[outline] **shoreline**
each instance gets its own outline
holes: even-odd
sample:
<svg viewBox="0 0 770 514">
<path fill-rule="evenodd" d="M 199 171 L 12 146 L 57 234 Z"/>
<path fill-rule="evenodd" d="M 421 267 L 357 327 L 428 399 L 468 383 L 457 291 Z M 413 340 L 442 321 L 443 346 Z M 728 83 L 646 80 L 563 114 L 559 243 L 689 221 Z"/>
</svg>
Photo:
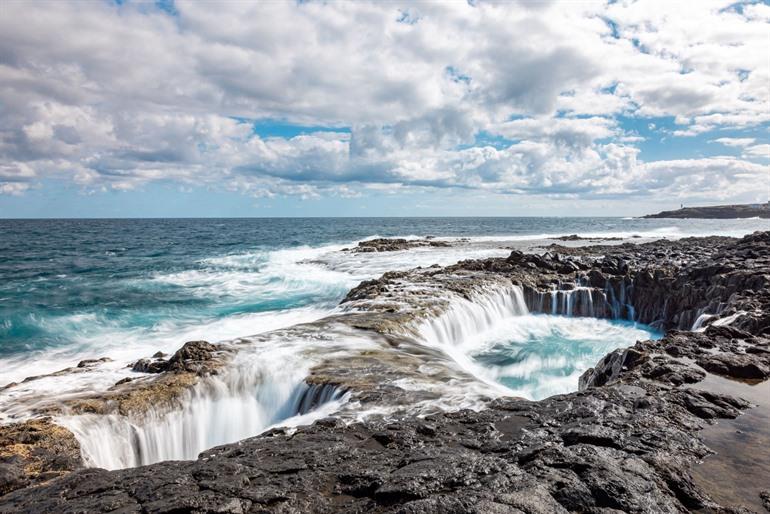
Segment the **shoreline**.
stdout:
<svg viewBox="0 0 770 514">
<path fill-rule="evenodd" d="M 709 206 L 685 207 L 676 210 L 664 211 L 654 214 L 649 214 L 641 217 L 645 219 L 658 219 L 662 218 L 669 219 L 764 219 L 770 218 L 770 202 L 765 203 Z"/>
<path fill-rule="evenodd" d="M 736 417 L 751 405 L 725 394 L 690 389 L 712 373 L 770 375 L 768 282 L 770 233 L 759 233 L 739 240 L 715 237 L 593 247 L 551 246 L 543 257 L 514 251 L 508 257 L 466 261 L 450 266 L 389 273 L 354 287 L 343 301 L 344 313 L 309 324 L 321 332 L 340 328 L 373 334 L 382 340 L 379 349 L 363 348 L 356 359 L 321 358 L 304 381 L 311 387 L 302 401 L 316 408 L 332 386 L 362 405 L 395 407 L 386 416 L 353 423 L 323 419 L 312 425 L 289 430 L 276 429 L 257 437 L 204 452 L 202 460 L 179 463 L 166 462 L 96 475 L 87 469 L 37 488 L 18 490 L 0 498 L 0 513 L 59 507 L 66 496 L 67 505 L 99 511 L 108 499 L 122 508 L 233 505 L 233 512 L 251 509 L 320 511 L 325 509 L 421 512 L 447 511 L 472 512 L 470 500 L 489 509 L 532 512 L 535 504 L 549 511 L 613 508 L 639 512 L 656 503 L 673 512 L 686 508 L 715 509 L 719 506 L 691 479 L 688 470 L 709 452 L 696 435 L 711 419 Z M 447 311 L 456 297 L 475 303 L 495 289 L 519 290 L 529 311 L 583 316 L 632 319 L 674 330 L 660 341 L 644 341 L 629 349 L 612 352 L 581 379 L 581 391 L 537 401 L 478 397 L 484 408 L 478 411 L 435 412 L 416 418 L 410 408 L 434 395 L 426 384 L 452 380 L 468 386 L 474 380 L 439 369 L 427 382 L 418 370 L 426 364 L 422 349 L 409 342 L 409 331 Z M 190 482 L 190 489 L 161 499 L 143 496 L 135 488 L 139 479 L 169 484 L 174 476 Z M 195 380 L 211 372 L 184 367 L 182 375 L 161 373 L 157 380 Z M 77 481 L 87 477 L 111 494 L 73 488 Z M 107 413 L 112 399 L 94 399 L 86 408 Z M 688 331 L 702 314 L 711 314 L 703 332 Z M 225 474 L 203 487 L 200 477 L 221 468 Z M 424 389 L 400 390 L 392 384 L 412 379 Z M 639 482 L 638 473 L 651 473 L 652 485 Z M 719 327 L 718 320 L 736 316 L 730 326 Z M 259 477 L 259 494 L 251 487 L 252 477 Z M 147 394 L 146 390 L 129 388 L 128 395 Z M 228 480 L 241 483 L 240 488 L 225 487 Z M 330 465 L 343 462 L 344 474 Z M 494 491 L 501 488 L 512 491 L 502 496 Z M 416 444 L 423 459 L 410 450 Z M 628 466 L 612 465 L 619 458 Z M 578 469 L 585 459 L 589 469 Z"/>
</svg>

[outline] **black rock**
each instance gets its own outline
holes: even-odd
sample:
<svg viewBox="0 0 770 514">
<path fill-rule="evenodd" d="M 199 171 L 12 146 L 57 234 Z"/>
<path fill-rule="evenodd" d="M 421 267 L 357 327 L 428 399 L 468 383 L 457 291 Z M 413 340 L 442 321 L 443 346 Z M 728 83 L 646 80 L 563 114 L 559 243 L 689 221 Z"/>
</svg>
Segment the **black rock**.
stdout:
<svg viewBox="0 0 770 514">
<path fill-rule="evenodd" d="M 167 371 L 169 367 L 168 361 L 158 360 L 140 359 L 134 363 L 132 367 L 132 371 L 146 373 L 159 373 Z"/>
<path fill-rule="evenodd" d="M 178 350 L 174 354 L 168 361 L 168 371 L 185 371 L 199 373 L 209 373 L 213 368 L 212 364 L 216 359 L 216 347 L 210 343 L 203 341 L 192 341 L 186 343 Z"/>
</svg>

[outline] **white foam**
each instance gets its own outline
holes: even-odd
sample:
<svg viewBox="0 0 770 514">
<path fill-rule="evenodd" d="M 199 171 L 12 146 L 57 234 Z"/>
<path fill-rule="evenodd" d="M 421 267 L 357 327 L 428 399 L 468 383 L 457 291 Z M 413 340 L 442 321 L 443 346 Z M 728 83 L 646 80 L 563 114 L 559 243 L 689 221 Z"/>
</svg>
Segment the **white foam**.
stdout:
<svg viewBox="0 0 770 514">
<path fill-rule="evenodd" d="M 203 450 L 253 436 L 278 423 L 289 426 L 295 423 L 308 423 L 339 408 L 343 400 L 338 397 L 321 410 L 298 414 L 297 408 L 307 388 L 302 381 L 308 370 L 303 367 L 275 367 L 268 363 L 257 365 L 253 362 L 248 365 L 236 364 L 223 375 L 205 378 L 182 399 L 182 407 L 168 411 L 160 407 L 153 407 L 140 417 L 129 417 L 118 415 L 80 415 L 59 417 L 56 421 L 71 430 L 80 443 L 82 454 L 87 465 L 109 469 L 117 469 L 154 463 L 165 460 L 182 460 L 193 459 Z"/>
<path fill-rule="evenodd" d="M 426 267 L 436 264 L 443 266 L 452 264 L 464 259 L 480 259 L 490 257 L 506 256 L 510 254 L 510 250 L 497 247 L 475 247 L 466 245 L 458 247 L 420 247 L 399 251 L 377 252 L 338 252 L 325 254 L 317 257 L 316 261 L 321 262 L 332 270 L 342 272 L 355 279 L 362 280 L 376 277 L 388 271 L 405 270 L 414 268 L 419 266 Z"/>
<path fill-rule="evenodd" d="M 728 316 L 718 319 L 711 324 L 714 326 L 724 326 L 732 324 L 735 321 L 742 316 L 746 315 L 748 313 L 745 311 L 740 311 Z"/>
<path fill-rule="evenodd" d="M 331 331 L 322 337 L 309 331 L 306 337 L 279 333 L 259 339 L 238 341 L 239 350 L 234 359 L 216 375 L 203 378 L 181 397 L 178 405 L 152 405 L 145 413 L 123 416 L 118 414 L 102 415 L 83 414 L 59 416 L 56 420 L 76 434 L 86 465 L 115 469 L 147 464 L 160 461 L 193 459 L 203 450 L 256 435 L 272 426 L 291 426 L 308 423 L 337 411 L 349 398 L 340 391 L 321 395 L 322 405 L 311 405 L 304 395 L 310 388 L 303 382 L 312 366 L 323 356 L 344 356 L 350 351 L 372 348 L 372 343 L 345 331 Z"/>
<path fill-rule="evenodd" d="M 712 314 L 702 313 L 697 318 L 693 324 L 691 328 L 692 331 L 700 332 L 704 331 L 708 327 L 704 326 L 707 321 L 716 316 Z"/>
<path fill-rule="evenodd" d="M 201 260 L 202 268 L 167 274 L 157 274 L 150 280 L 156 284 L 180 286 L 198 296 L 236 299 L 243 298 L 282 300 L 299 295 L 320 295 L 333 298 L 355 284 L 355 278 L 312 261 L 320 256 L 341 249 L 339 245 L 316 248 L 304 247 L 266 252 L 260 251 L 225 256 Z"/>
<path fill-rule="evenodd" d="M 107 321 L 95 321 L 95 316 L 78 315 L 60 320 L 46 322 L 51 323 L 62 323 L 71 332 L 72 344 L 67 347 L 34 352 L 9 358 L 0 359 L 0 366 L 3 370 L 3 384 L 20 381 L 27 377 L 47 374 L 75 365 L 83 359 L 107 357 L 115 361 L 97 366 L 96 371 L 73 378 L 78 381 L 116 380 L 120 378 L 114 372 L 121 370 L 128 364 L 140 358 L 149 356 L 158 351 L 171 353 L 179 348 L 184 342 L 193 340 L 224 341 L 248 334 L 258 334 L 320 319 L 333 311 L 322 308 L 306 307 L 295 309 L 242 314 L 196 323 L 183 320 L 167 320 L 145 329 L 128 329 Z M 35 387 L 43 382 L 35 381 L 29 385 Z M 64 378 L 57 379 L 65 389 Z M 99 377 L 102 372 L 107 373 L 107 377 Z"/>
</svg>

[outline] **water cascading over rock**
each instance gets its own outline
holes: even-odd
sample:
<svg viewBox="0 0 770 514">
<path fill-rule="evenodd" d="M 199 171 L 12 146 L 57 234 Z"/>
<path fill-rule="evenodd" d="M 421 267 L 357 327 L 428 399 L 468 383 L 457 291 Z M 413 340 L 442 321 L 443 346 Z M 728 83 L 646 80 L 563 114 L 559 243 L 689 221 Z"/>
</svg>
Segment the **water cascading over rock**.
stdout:
<svg viewBox="0 0 770 514">
<path fill-rule="evenodd" d="M 478 295 L 471 300 L 459 297 L 452 300 L 446 312 L 421 324 L 418 331 L 422 338 L 431 343 L 453 345 L 466 340 L 474 335 L 483 332 L 502 320 L 511 316 L 521 315 L 529 313 L 524 297 L 522 288 L 516 285 L 507 287 L 501 286 L 495 286 Z"/>
<path fill-rule="evenodd" d="M 115 469 L 139 466 L 167 460 L 194 460 L 201 451 L 220 445 L 254 436 L 276 423 L 285 422 L 295 416 L 307 415 L 321 406 L 342 398 L 344 392 L 332 386 L 307 385 L 303 380 L 306 373 L 302 370 L 295 370 L 284 373 L 271 371 L 257 362 L 245 362 L 233 367 L 219 375 L 205 377 L 178 400 L 177 408 L 170 409 L 166 406 L 152 406 L 141 414 L 125 416 L 118 414 L 85 414 L 61 417 L 56 420 L 74 433 L 80 444 L 83 458 L 87 466 Z"/>
<path fill-rule="evenodd" d="M 418 329 L 420 336 L 428 342 L 436 344 L 455 345 L 487 330 L 506 318 L 530 314 L 547 314 L 571 317 L 578 316 L 634 321 L 634 308 L 625 285 L 621 281 L 618 294 L 609 283 L 604 289 L 566 283 L 547 291 L 540 291 L 531 287 L 494 285 L 470 299 L 458 297 L 450 300 L 450 304 L 444 313 L 421 324 Z"/>
</svg>

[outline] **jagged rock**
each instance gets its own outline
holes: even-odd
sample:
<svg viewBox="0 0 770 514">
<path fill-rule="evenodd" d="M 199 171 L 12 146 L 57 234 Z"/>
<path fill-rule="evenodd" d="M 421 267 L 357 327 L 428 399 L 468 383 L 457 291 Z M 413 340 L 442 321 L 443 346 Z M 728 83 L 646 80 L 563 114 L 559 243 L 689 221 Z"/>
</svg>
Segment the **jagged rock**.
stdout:
<svg viewBox="0 0 770 514">
<path fill-rule="evenodd" d="M 131 369 L 136 372 L 149 373 L 161 373 L 168 370 L 169 365 L 168 361 L 160 360 L 140 359 L 134 363 Z"/>
<path fill-rule="evenodd" d="M 0 499 L 0 512 L 47 512 L 63 510 L 87 512 L 123 511 L 218 511 L 335 512 L 448 512 L 526 512 L 602 511 L 609 508 L 626 512 L 679 511 L 713 505 L 697 491 L 684 469 L 688 460 L 702 457 L 708 452 L 691 435 L 690 411 L 676 402 L 662 402 L 630 417 L 640 392 L 624 386 L 609 386 L 586 393 L 557 396 L 538 402 L 505 398 L 491 403 L 486 410 L 435 414 L 419 421 L 408 417 L 394 421 L 375 419 L 350 425 L 330 418 L 292 432 L 277 429 L 255 438 L 209 450 L 198 461 L 165 463 L 119 471 L 84 470 L 37 489 L 13 493 Z M 700 395 L 704 410 L 711 405 L 717 413 L 726 398 Z M 665 390 L 651 382 L 639 388 L 645 395 L 658 396 Z"/>
<path fill-rule="evenodd" d="M 177 372 L 190 372 L 202 374 L 211 373 L 213 369 L 208 363 L 215 360 L 216 347 L 205 341 L 192 341 L 186 343 L 168 360 L 163 360 L 164 354 L 161 352 L 157 352 L 153 355 L 153 359 L 140 359 L 132 365 L 132 371 L 147 373 L 160 373 L 168 371 Z"/>
<path fill-rule="evenodd" d="M 67 430 L 53 423 L 49 417 L 4 425 L 0 425 L 0 496 L 24 487 L 43 483 L 82 467 L 80 448 L 73 434 Z"/>
<path fill-rule="evenodd" d="M 352 249 L 347 250 L 358 253 L 399 251 L 422 247 L 449 247 L 452 245 L 445 241 L 438 241 L 431 238 L 420 239 L 386 238 L 378 238 L 360 242 Z"/>
<path fill-rule="evenodd" d="M 213 345 L 205 341 L 192 341 L 186 343 L 169 359 L 167 369 L 173 372 L 190 372 L 200 374 L 207 374 L 215 371 L 214 361 L 216 361 L 216 355 L 217 348 Z"/>
<path fill-rule="evenodd" d="M 758 379 L 763 380 L 770 377 L 770 358 L 767 364 L 758 360 L 756 355 L 731 353 L 729 354 L 719 354 L 701 358 L 697 362 L 702 368 L 713 373 L 739 379 Z"/>
<path fill-rule="evenodd" d="M 620 377 L 622 372 L 635 365 L 645 358 L 645 354 L 634 348 L 629 348 L 614 351 L 605 356 L 595 367 L 588 370 L 580 377 L 579 386 L 579 390 L 584 390 L 590 387 L 598 387 L 612 382 L 616 380 Z"/>
<path fill-rule="evenodd" d="M 82 360 L 77 364 L 77 368 L 84 368 L 96 365 L 102 363 L 111 361 L 111 359 L 106 357 L 96 359 L 88 359 Z"/>
<path fill-rule="evenodd" d="M 770 490 L 764 490 L 760 493 L 760 497 L 762 501 L 764 507 L 769 513 L 770 511 Z"/>
</svg>

